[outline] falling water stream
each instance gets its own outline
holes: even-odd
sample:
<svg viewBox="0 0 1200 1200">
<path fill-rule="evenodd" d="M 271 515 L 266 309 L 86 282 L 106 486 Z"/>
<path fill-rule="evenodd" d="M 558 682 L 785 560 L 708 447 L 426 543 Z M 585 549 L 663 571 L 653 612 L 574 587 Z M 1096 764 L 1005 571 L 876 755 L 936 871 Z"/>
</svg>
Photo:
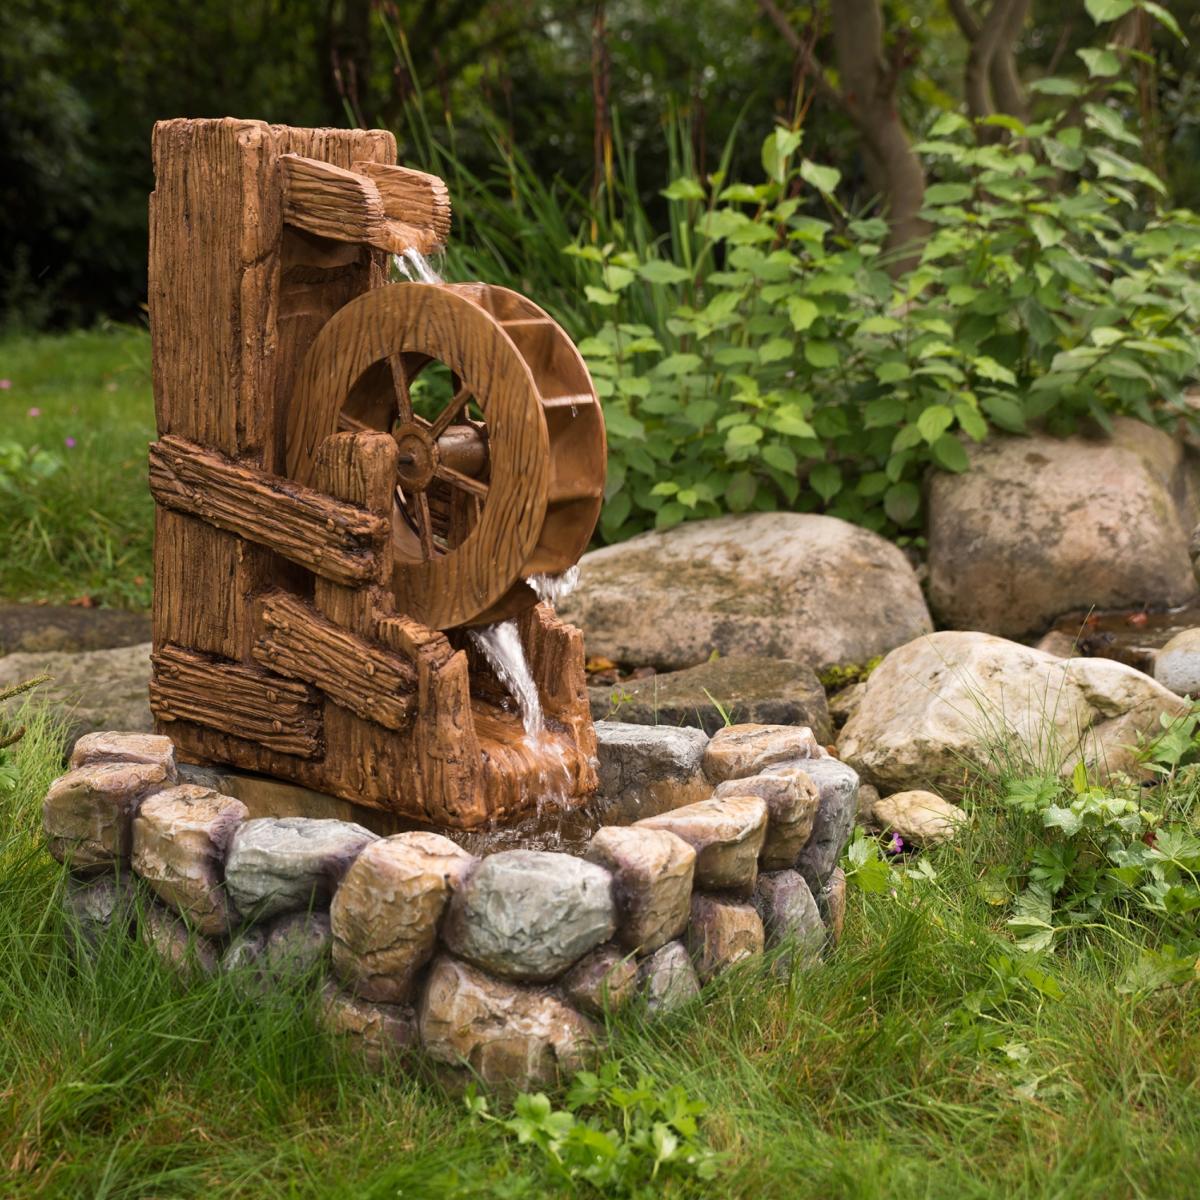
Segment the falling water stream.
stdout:
<svg viewBox="0 0 1200 1200">
<path fill-rule="evenodd" d="M 392 260 L 398 272 L 410 281 L 431 284 L 443 283 L 441 276 L 436 272 L 427 258 L 417 249 L 411 247 L 401 252 L 392 255 Z"/>
</svg>

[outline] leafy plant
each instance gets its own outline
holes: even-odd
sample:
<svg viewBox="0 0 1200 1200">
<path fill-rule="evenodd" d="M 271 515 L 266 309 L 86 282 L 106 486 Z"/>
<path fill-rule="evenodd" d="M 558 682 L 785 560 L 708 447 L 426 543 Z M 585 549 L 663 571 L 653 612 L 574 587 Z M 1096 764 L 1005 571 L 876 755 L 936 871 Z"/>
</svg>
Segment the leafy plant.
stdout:
<svg viewBox="0 0 1200 1200">
<path fill-rule="evenodd" d="M 651 1079 L 642 1076 L 634 1087 L 627 1087 L 617 1062 L 606 1062 L 598 1072 L 579 1072 L 567 1093 L 564 1108 L 556 1109 L 544 1093 L 517 1095 L 512 1117 L 503 1118 L 492 1114 L 488 1100 L 471 1088 L 466 1099 L 469 1113 L 515 1139 L 518 1145 L 534 1148 L 554 1175 L 565 1181 L 585 1183 L 604 1195 L 657 1196 L 666 1179 L 701 1181 L 714 1179 L 720 1159 L 701 1139 L 698 1119 L 704 1114 L 705 1104 L 690 1098 L 679 1084 L 662 1089 Z"/>
<path fill-rule="evenodd" d="M 837 199 L 838 172 L 801 156 L 802 130 L 777 127 L 762 145 L 762 181 L 727 183 L 723 175 L 678 177 L 663 193 L 671 206 L 671 248 L 579 240 L 566 251 L 592 268 L 587 293 L 598 325 L 581 344 L 603 399 L 610 440 L 610 470 L 602 533 L 609 538 L 733 510 L 822 510 L 893 534 L 918 531 L 926 471 L 964 471 L 970 463 L 966 443 L 1039 425 L 1065 433 L 1087 418 L 1107 427 L 1116 412 L 1163 424 L 1187 415 L 1181 390 L 1200 365 L 1200 218 L 1187 210 L 1153 211 L 1163 185 L 1131 155 L 1139 142 L 1110 98 L 1127 86 L 1099 80 L 1090 91 L 1069 79 L 1046 79 L 1039 89 L 1073 99 L 1060 115 L 1026 126 L 1006 115 L 985 119 L 1006 129 L 1008 141 L 979 144 L 976 127 L 958 114 L 944 113 L 918 148 L 940 176 L 927 191 L 925 216 L 933 228 L 916 264 L 894 278 L 883 253 L 884 222 L 847 213 Z"/>
</svg>

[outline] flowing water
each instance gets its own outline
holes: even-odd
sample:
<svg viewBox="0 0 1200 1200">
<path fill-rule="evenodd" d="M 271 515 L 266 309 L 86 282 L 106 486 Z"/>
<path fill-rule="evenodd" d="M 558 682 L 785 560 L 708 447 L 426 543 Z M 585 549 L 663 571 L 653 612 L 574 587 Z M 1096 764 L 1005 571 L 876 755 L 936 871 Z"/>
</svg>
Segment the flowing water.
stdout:
<svg viewBox="0 0 1200 1200">
<path fill-rule="evenodd" d="M 444 282 L 427 257 L 419 251 L 411 247 L 392 256 L 393 263 L 399 273 L 411 281 L 432 284 L 438 284 Z"/>
<path fill-rule="evenodd" d="M 575 590 L 578 585 L 580 577 L 580 569 L 577 564 L 558 575 L 539 574 L 528 577 L 525 582 L 535 593 L 541 601 L 550 603 L 552 607 L 557 608 L 558 604 Z"/>
<path fill-rule="evenodd" d="M 545 724 L 539 694 L 520 640 L 517 623 L 514 619 L 471 631 L 470 638 L 493 669 L 498 679 L 517 703 L 527 738 L 533 745 L 540 745 L 545 735 Z"/>
</svg>

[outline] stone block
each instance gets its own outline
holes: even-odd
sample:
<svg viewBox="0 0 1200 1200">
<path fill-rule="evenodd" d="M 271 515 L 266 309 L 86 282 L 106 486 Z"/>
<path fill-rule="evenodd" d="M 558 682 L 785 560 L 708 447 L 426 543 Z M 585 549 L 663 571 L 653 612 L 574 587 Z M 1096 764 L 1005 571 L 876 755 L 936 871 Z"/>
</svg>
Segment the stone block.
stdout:
<svg viewBox="0 0 1200 1200">
<path fill-rule="evenodd" d="M 763 846 L 767 827 L 767 803 L 757 796 L 727 796 L 719 799 L 712 798 L 638 822 L 635 827 L 666 830 L 677 835 L 696 850 L 695 885 L 703 888 L 751 890 L 757 874 L 758 858 Z"/>
<path fill-rule="evenodd" d="M 960 828 L 967 823 L 967 816 L 960 807 L 931 792 L 922 790 L 908 790 L 876 800 L 872 807 L 871 816 L 873 823 L 883 829 L 897 833 L 906 844 L 921 847 L 930 847 L 953 839 Z"/>
<path fill-rule="evenodd" d="M 704 754 L 703 767 L 708 778 L 714 784 L 758 774 L 771 765 L 822 757 L 827 753 L 817 740 L 810 728 L 799 726 L 741 724 L 729 726 L 717 732 L 710 741 Z"/>
<path fill-rule="evenodd" d="M 760 867 L 764 870 L 780 870 L 791 866 L 811 836 L 819 805 L 819 789 L 802 769 L 788 765 L 780 767 L 774 774 L 764 774 L 722 782 L 714 792 L 714 798 L 719 799 L 729 796 L 758 796 L 766 802 L 768 813 L 767 831 L 760 857 Z"/>
<path fill-rule="evenodd" d="M 218 970 L 218 951 L 214 942 L 190 929 L 184 921 L 172 911 L 158 904 L 147 904 L 142 911 L 139 926 L 140 939 L 150 947 L 168 969 L 177 975 L 186 983 L 192 983 L 203 977 L 212 975 Z"/>
<path fill-rule="evenodd" d="M 605 944 L 592 951 L 577 963 L 559 981 L 562 992 L 573 1006 L 589 1016 L 599 1017 L 618 1011 L 636 994 L 638 975 L 637 963 L 615 945 Z"/>
<path fill-rule="evenodd" d="M 132 932 L 137 910 L 137 891 L 133 876 L 128 871 L 120 874 L 110 874 L 84 879 L 68 876 L 62 898 L 64 931 L 70 951 L 77 961 L 94 956 L 109 936 L 128 938 Z"/>
<path fill-rule="evenodd" d="M 279 987 L 288 988 L 307 980 L 316 973 L 329 957 L 332 940 L 329 914 L 322 912 L 294 912 L 284 914 L 263 925 L 250 927 L 231 942 L 220 961 L 220 969 L 233 976 L 246 992 L 261 995 Z"/>
<path fill-rule="evenodd" d="M 174 746 L 169 737 L 142 732 L 98 731 L 84 735 L 76 741 L 71 754 L 69 764 L 72 769 L 100 763 L 132 763 L 155 764 L 163 766 L 168 782 L 177 779 Z"/>
<path fill-rule="evenodd" d="M 687 945 L 701 982 L 706 982 L 738 963 L 762 954 L 765 942 L 763 922 L 754 906 L 724 897 L 698 893 L 692 897 L 691 916 L 687 936 Z"/>
<path fill-rule="evenodd" d="M 795 861 L 795 867 L 804 877 L 814 895 L 823 887 L 840 858 L 852 832 L 857 810 L 858 774 L 852 767 L 832 757 L 808 761 L 803 768 L 818 788 L 820 800 L 810 839 Z M 766 769 L 768 774 L 784 770 L 781 766 Z"/>
<path fill-rule="evenodd" d="M 650 953 L 683 933 L 689 917 L 696 853 L 692 846 L 670 831 L 643 827 L 606 826 L 598 830 L 590 842 L 586 857 L 606 868 L 613 876 L 618 925 L 618 939 L 624 948 L 643 954 Z"/>
<path fill-rule="evenodd" d="M 394 1004 L 410 1000 L 417 972 L 433 957 L 439 927 L 453 887 L 457 886 L 476 860 L 449 839 L 431 832 L 408 832 L 383 839 L 365 847 L 347 873 L 333 899 L 330 911 L 334 941 L 333 954 L 334 969 L 345 986 L 368 1000 Z"/>
<path fill-rule="evenodd" d="M 608 824 L 624 824 L 695 802 L 708 796 L 712 792 L 702 767 L 708 736 L 702 730 L 664 725 L 629 724 L 615 721 L 599 721 L 596 725 L 599 786 L 591 804 Z"/>
<path fill-rule="evenodd" d="M 323 990 L 321 996 L 320 1019 L 323 1027 L 369 1067 L 379 1069 L 412 1053 L 420 1045 L 416 1015 L 411 1007 L 373 1002 L 339 989 L 330 981 Z"/>
<path fill-rule="evenodd" d="M 651 1017 L 667 1015 L 698 997 L 700 993 L 700 982 L 691 958 L 681 941 L 671 941 L 640 962 L 638 968 L 639 987 L 645 1000 L 647 1015 Z"/>
<path fill-rule="evenodd" d="M 804 964 L 811 964 L 818 960 L 826 939 L 826 931 L 817 903 L 802 876 L 793 869 L 760 874 L 753 902 L 763 922 L 766 947 L 773 948 L 791 941 Z"/>
</svg>

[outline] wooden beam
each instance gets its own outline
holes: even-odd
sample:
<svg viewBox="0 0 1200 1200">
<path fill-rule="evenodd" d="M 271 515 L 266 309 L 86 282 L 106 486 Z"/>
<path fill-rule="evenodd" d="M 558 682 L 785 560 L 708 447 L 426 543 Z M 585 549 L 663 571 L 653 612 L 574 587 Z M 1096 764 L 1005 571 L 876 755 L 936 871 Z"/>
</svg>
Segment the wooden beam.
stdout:
<svg viewBox="0 0 1200 1200">
<path fill-rule="evenodd" d="M 311 683 L 332 700 L 363 719 L 396 731 L 408 728 L 416 704 L 417 672 L 414 663 L 366 642 L 327 620 L 308 604 L 284 592 L 274 591 L 256 601 L 256 616 L 263 631 L 252 650 L 255 660 L 275 673 Z"/>
<path fill-rule="evenodd" d="M 318 236 L 338 241 L 365 244 L 397 254 L 413 248 L 425 253 L 431 252 L 441 241 L 432 227 L 415 224 L 389 214 L 374 178 L 318 160 L 287 153 L 279 159 L 284 172 L 284 223 Z M 407 210 L 393 197 L 391 207 L 394 212 Z"/>
<path fill-rule="evenodd" d="M 158 503 L 266 547 L 330 580 L 350 584 L 376 580 L 381 568 L 379 548 L 391 532 L 389 520 L 285 479 L 228 459 L 178 437 L 168 436 L 150 446 L 150 489 Z"/>
<path fill-rule="evenodd" d="M 307 686 L 244 665 L 220 660 L 168 643 L 152 654 L 153 673 L 150 685 L 150 704 L 155 717 L 162 722 L 187 721 L 257 742 L 271 750 L 303 758 L 317 758 L 323 751 L 321 714 L 316 693 Z"/>
<path fill-rule="evenodd" d="M 450 195 L 445 182 L 438 176 L 404 167 L 375 162 L 357 161 L 352 164 L 352 170 L 369 178 L 376 184 L 382 201 L 384 215 L 409 225 L 430 230 L 438 243 L 443 244 L 448 240 L 451 228 L 452 212 Z"/>
</svg>

